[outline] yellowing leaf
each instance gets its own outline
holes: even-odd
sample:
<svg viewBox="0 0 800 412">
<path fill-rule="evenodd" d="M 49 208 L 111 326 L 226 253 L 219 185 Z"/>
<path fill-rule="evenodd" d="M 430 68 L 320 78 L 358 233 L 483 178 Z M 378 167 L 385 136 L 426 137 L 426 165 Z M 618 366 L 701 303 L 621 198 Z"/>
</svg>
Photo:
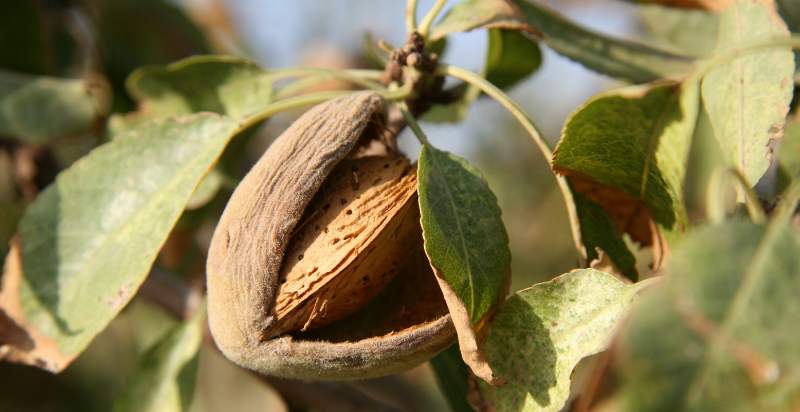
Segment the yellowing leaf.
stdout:
<svg viewBox="0 0 800 412">
<path fill-rule="evenodd" d="M 716 137 L 730 165 L 739 169 L 754 186 L 769 167 L 771 154 L 770 141 L 778 136 L 783 127 L 794 87 L 793 77 L 795 67 L 792 51 L 788 47 L 784 49 L 772 49 L 761 51 L 751 51 L 711 70 L 704 78 L 702 84 L 702 97 Z M 788 37 L 788 32 L 785 25 L 772 7 L 757 1 L 738 0 L 721 15 L 717 52 L 721 54 L 758 41 Z"/>
</svg>

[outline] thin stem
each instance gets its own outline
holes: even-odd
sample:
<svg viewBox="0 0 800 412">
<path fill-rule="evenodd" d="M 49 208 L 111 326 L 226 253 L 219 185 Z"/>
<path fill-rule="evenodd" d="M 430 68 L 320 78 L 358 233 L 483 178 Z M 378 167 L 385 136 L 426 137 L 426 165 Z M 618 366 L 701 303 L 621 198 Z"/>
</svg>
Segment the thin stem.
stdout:
<svg viewBox="0 0 800 412">
<path fill-rule="evenodd" d="M 746 208 L 751 219 L 754 223 L 761 224 L 767 222 L 767 217 L 762 207 L 759 199 L 746 177 L 737 169 L 728 169 L 718 168 L 713 172 L 709 181 L 707 193 L 706 210 L 708 220 L 714 224 L 718 224 L 724 221 L 726 213 L 725 200 L 725 189 L 727 186 L 724 178 L 729 176 L 734 178 L 741 192 L 744 196 Z"/>
<path fill-rule="evenodd" d="M 709 179 L 706 192 L 706 216 L 709 222 L 713 224 L 720 224 L 725 220 L 726 210 L 725 212 L 724 190 L 725 184 L 724 186 L 725 169 L 719 168 L 713 171 Z"/>
<path fill-rule="evenodd" d="M 316 104 L 338 97 L 352 93 L 352 91 L 332 91 L 330 92 L 322 92 L 293 97 L 277 101 L 269 104 L 260 111 L 251 114 L 244 118 L 240 124 L 239 130 L 244 130 L 278 113 L 289 110 Z"/>
<path fill-rule="evenodd" d="M 520 123 L 532 138 L 550 166 L 552 159 L 552 150 L 536 128 L 533 122 L 519 105 L 501 90 L 477 74 L 461 68 L 442 64 L 437 68 L 437 74 L 452 76 L 475 86 L 494 99 L 511 113 Z M 583 258 L 586 259 L 586 251 L 581 239 L 580 228 L 577 212 L 571 190 L 565 178 L 553 173 L 564 201 L 567 211 L 573 238 L 576 248 Z"/>
<path fill-rule="evenodd" d="M 762 224 L 766 222 L 767 218 L 760 201 L 747 178 L 743 175 L 741 171 L 737 169 L 731 169 L 731 174 L 737 181 L 745 197 L 745 203 L 750 217 L 753 222 L 758 224 Z"/>
<path fill-rule="evenodd" d="M 269 78 L 275 81 L 287 78 L 310 76 L 322 76 L 342 79 L 366 88 L 373 89 L 382 89 L 384 86 L 378 82 L 381 78 L 383 72 L 379 70 L 349 69 L 346 70 L 310 67 L 296 67 L 290 68 L 272 70 L 268 72 Z"/>
<path fill-rule="evenodd" d="M 417 14 L 418 0 L 407 0 L 406 7 L 405 18 L 406 30 L 409 35 L 417 30 Z"/>
<path fill-rule="evenodd" d="M 798 202 L 800 202 L 800 180 L 794 180 L 781 196 L 780 204 L 775 213 L 773 219 L 775 220 L 779 219 L 788 220 L 791 215 L 793 215 L 797 208 Z"/>
<path fill-rule="evenodd" d="M 329 91 L 309 94 L 288 98 L 276 101 L 268 105 L 258 112 L 251 114 L 244 118 L 240 125 L 239 129 L 244 130 L 278 113 L 289 110 L 316 104 L 338 97 L 353 93 L 353 91 Z M 412 91 L 410 85 L 392 90 L 387 90 L 384 88 L 375 91 L 387 100 L 402 100 L 411 95 Z"/>
<path fill-rule="evenodd" d="M 427 38 L 432 25 L 435 20 L 447 2 L 447 0 L 437 0 L 431 9 L 424 17 L 417 30 L 418 32 L 423 38 Z"/>
<path fill-rule="evenodd" d="M 405 102 L 402 101 L 397 104 L 407 124 L 417 138 L 421 144 L 426 145 L 430 144 L 425 134 L 422 130 L 419 124 L 416 120 Z"/>
</svg>

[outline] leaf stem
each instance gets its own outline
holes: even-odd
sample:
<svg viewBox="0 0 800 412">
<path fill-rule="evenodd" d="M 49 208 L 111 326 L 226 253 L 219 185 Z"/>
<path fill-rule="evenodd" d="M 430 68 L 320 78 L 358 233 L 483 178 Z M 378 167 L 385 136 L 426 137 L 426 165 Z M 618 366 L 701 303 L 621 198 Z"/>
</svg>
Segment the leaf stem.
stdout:
<svg viewBox="0 0 800 412">
<path fill-rule="evenodd" d="M 353 93 L 353 91 L 333 91 L 308 94 L 284 99 L 276 101 L 266 106 L 261 110 L 245 117 L 239 125 L 240 130 L 246 129 L 278 113 L 289 110 L 317 104 L 338 97 Z M 393 90 L 386 90 L 384 87 L 380 90 L 374 90 L 387 100 L 402 100 L 411 95 L 412 91 L 410 87 L 403 87 Z"/>
<path fill-rule="evenodd" d="M 425 134 L 409 109 L 407 105 L 404 101 L 398 102 L 398 106 L 408 126 L 420 142 L 421 144 L 426 145 L 431 145 Z"/>
<path fill-rule="evenodd" d="M 767 217 L 762 207 L 759 199 L 748 180 L 740 170 L 734 168 L 728 169 L 718 168 L 712 174 L 708 184 L 706 203 L 706 212 L 708 220 L 714 224 L 718 224 L 724 221 L 726 213 L 725 208 L 724 194 L 725 184 L 724 177 L 730 176 L 734 178 L 740 191 L 744 196 L 746 208 L 751 219 L 754 223 L 761 224 L 767 222 Z"/>
<path fill-rule="evenodd" d="M 753 222 L 758 224 L 762 224 L 766 222 L 767 218 L 760 201 L 747 178 L 739 169 L 731 169 L 730 173 L 736 180 L 745 197 L 745 203 L 750 217 Z"/>
<path fill-rule="evenodd" d="M 423 38 L 427 38 L 429 32 L 433 23 L 447 2 L 447 0 L 437 0 L 433 6 L 427 14 L 423 18 L 421 22 L 417 31 Z"/>
<path fill-rule="evenodd" d="M 291 68 L 277 69 L 268 71 L 267 76 L 273 80 L 278 80 L 288 78 L 310 76 L 323 76 L 327 78 L 336 78 L 348 81 L 360 86 L 371 89 L 380 89 L 385 87 L 378 82 L 381 78 L 383 72 L 379 70 L 353 69 L 342 70 L 338 69 L 307 67 L 293 67 Z"/>
<path fill-rule="evenodd" d="M 549 165 L 551 165 L 552 157 L 552 150 L 536 128 L 533 122 L 519 105 L 504 92 L 476 73 L 454 66 L 442 64 L 437 68 L 437 74 L 452 76 L 475 86 L 495 100 L 510 112 L 519 122 L 532 138 Z M 572 236 L 577 250 L 584 259 L 588 256 L 581 239 L 580 226 L 574 200 L 568 184 L 564 177 L 554 173 L 554 175 L 565 204 L 571 228 Z"/>
<path fill-rule="evenodd" d="M 408 35 L 409 35 L 417 30 L 417 14 L 418 0 L 407 0 L 406 6 L 405 17 L 406 30 Z"/>
</svg>

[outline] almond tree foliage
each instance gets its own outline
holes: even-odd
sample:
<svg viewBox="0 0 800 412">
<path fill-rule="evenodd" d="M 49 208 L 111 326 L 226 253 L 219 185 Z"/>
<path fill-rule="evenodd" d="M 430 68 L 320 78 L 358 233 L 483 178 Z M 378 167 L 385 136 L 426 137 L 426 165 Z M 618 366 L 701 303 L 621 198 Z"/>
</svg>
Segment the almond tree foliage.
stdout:
<svg viewBox="0 0 800 412">
<path fill-rule="evenodd" d="M 660 411 L 797 410 L 800 405 L 800 335 L 800 228 L 796 214 L 800 191 L 800 122 L 795 95 L 800 29 L 800 8 L 794 0 L 632 0 L 647 33 L 638 40 L 613 37 L 579 25 L 538 0 L 436 0 L 431 10 L 419 10 L 415 0 L 396 18 L 407 26 L 408 42 L 394 46 L 368 35 L 364 52 L 367 68 L 263 67 L 244 56 L 210 54 L 221 46 L 172 2 L 157 0 L 12 0 L 0 15 L 0 251 L 4 259 L 0 290 L 0 376 L 33 395 L 37 379 L 59 379 L 78 389 L 52 395 L 51 404 L 25 395 L 0 406 L 14 411 L 37 403 L 45 410 L 93 409 L 179 411 L 191 409 L 201 352 L 216 348 L 206 329 L 203 278 L 209 238 L 231 193 L 249 167 L 245 153 L 261 125 L 280 112 L 297 111 L 364 89 L 379 93 L 389 111 L 388 127 L 411 130 L 422 146 L 416 165 L 418 202 L 425 256 L 441 289 L 458 339 L 430 361 L 440 390 L 452 410 L 522 411 L 601 410 Z M 509 112 L 531 138 L 530 148 L 550 171 L 570 224 L 557 229 L 574 237 L 574 270 L 510 292 L 511 251 L 497 198 L 479 170 L 461 156 L 436 148 L 436 135 L 425 135 L 430 122 L 461 123 L 477 100 L 494 101 Z M 541 66 L 544 47 L 623 85 L 588 99 L 568 117 L 555 148 L 539 133 L 532 119 L 506 92 L 535 75 Z M 276 392 L 274 408 L 350 410 L 411 410 L 414 387 L 398 399 L 365 395 L 365 383 L 295 381 L 257 377 Z M 122 333 L 138 349 L 112 361 L 125 365 L 100 382 L 82 383 L 71 364 L 93 357 L 95 338 L 142 321 L 147 334 Z M 487 33 L 484 66 L 475 72 L 447 64 L 446 40 L 476 29 Z M 137 312 L 162 311 L 145 322 Z M 503 146 L 506 135 L 497 134 L 491 144 Z M 527 260 L 547 251 L 530 250 Z M 34 367 L 59 376 L 36 374 Z"/>
</svg>

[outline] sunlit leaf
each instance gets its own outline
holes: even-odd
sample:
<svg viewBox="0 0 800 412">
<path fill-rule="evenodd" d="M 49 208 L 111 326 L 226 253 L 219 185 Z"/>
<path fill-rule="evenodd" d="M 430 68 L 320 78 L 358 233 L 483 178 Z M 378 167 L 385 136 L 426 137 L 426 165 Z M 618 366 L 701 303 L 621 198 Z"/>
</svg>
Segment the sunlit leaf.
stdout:
<svg viewBox="0 0 800 412">
<path fill-rule="evenodd" d="M 793 88 L 794 62 L 792 52 L 788 47 L 784 49 L 775 49 L 749 52 L 744 56 L 736 58 L 713 69 L 705 77 L 702 84 L 702 97 L 716 137 L 730 164 L 740 170 L 754 186 L 769 167 L 770 140 L 776 137 L 782 128 L 792 97 Z M 759 2 L 740 0 L 723 13 L 720 22 L 718 52 L 724 52 L 761 40 L 780 38 L 789 36 L 786 27 L 771 7 Z"/>
<path fill-rule="evenodd" d="M 268 73 L 252 61 L 236 57 L 222 56 L 197 56 L 164 66 L 153 66 L 140 69 L 131 74 L 127 82 L 128 93 L 138 102 L 140 110 L 131 114 L 114 116 L 111 122 L 112 132 L 119 132 L 130 126 L 154 119 L 206 111 L 227 115 L 236 118 L 241 118 L 252 112 L 261 108 L 272 100 L 272 81 Z"/>
<path fill-rule="evenodd" d="M 611 76 L 637 82 L 645 82 L 691 71 L 693 64 L 692 59 L 642 44 L 609 37 L 589 30 L 566 19 L 539 2 L 527 0 L 462 0 L 451 9 L 433 30 L 432 37 L 439 38 L 451 33 L 483 28 L 502 28 L 526 31 L 559 53 L 582 64 L 588 68 Z"/>
<path fill-rule="evenodd" d="M 503 224 L 496 198 L 478 172 L 463 159 L 425 144 L 422 149 L 418 167 L 420 212 L 425 249 L 444 294 L 447 305 L 457 330 L 462 355 L 476 374 L 486 380 L 493 380 L 491 373 L 483 362 L 475 335 L 475 329 L 505 296 L 509 284 L 510 270 L 510 253 L 508 247 L 508 237 Z"/>
<path fill-rule="evenodd" d="M 685 230 L 687 225 L 686 211 L 683 202 L 683 182 L 687 160 L 698 112 L 699 103 L 697 82 L 689 80 L 684 85 L 668 82 L 629 87 L 604 93 L 592 99 L 577 111 L 567 122 L 560 142 L 554 154 L 553 165 L 558 172 L 567 176 L 574 190 L 582 194 L 603 208 L 612 219 L 621 233 L 629 233 L 633 239 L 644 245 L 660 246 L 661 230 L 672 236 Z M 654 230 L 653 221 L 660 229 Z"/>
<path fill-rule="evenodd" d="M 30 75 L 0 70 L 0 134 L 15 137 L 28 143 L 44 143 L 54 138 L 88 131 L 106 111 L 107 91 L 102 83 L 89 80 L 56 78 Z"/>
<path fill-rule="evenodd" d="M 132 411 L 141 412 L 178 412 L 188 410 L 197 377 L 198 353 L 202 341 L 205 316 L 204 307 L 190 320 L 171 329 L 141 356 L 134 374 L 115 404 L 113 411 L 118 412 Z"/>
<path fill-rule="evenodd" d="M 798 338 L 797 320 L 800 313 L 800 236 L 785 218 L 779 218 L 766 228 L 740 221 L 697 229 L 673 252 L 664 285 L 644 296 L 622 338 L 620 369 L 624 384 L 620 402 L 624 410 L 637 411 L 795 411 L 800 394 L 800 353 L 796 350 Z"/>
<path fill-rule="evenodd" d="M 14 327 L 3 328 L 3 341 L 8 343 L 6 356 L 11 360 L 35 365 L 53 371 L 59 371 L 69 364 L 127 303 L 142 283 L 156 256 L 195 188 L 220 155 L 228 141 L 240 129 L 236 121 L 218 115 L 205 113 L 150 123 L 96 149 L 62 173 L 31 205 L 20 223 L 18 237 L 6 260 L 0 297 L 0 307 Z"/>
<path fill-rule="evenodd" d="M 494 386 L 478 381 L 480 393 L 488 409 L 503 412 L 561 411 L 569 396 L 572 371 L 579 361 L 606 348 L 639 288 L 639 284 L 627 286 L 612 275 L 592 269 L 574 271 L 516 293 L 501 306 L 493 320 L 484 346 L 487 357 L 497 374 L 507 380 L 506 385 Z"/>
<path fill-rule="evenodd" d="M 646 28 L 656 41 L 676 50 L 694 56 L 705 56 L 711 53 L 716 46 L 719 21 L 719 14 L 700 10 L 689 10 L 670 8 L 655 5 L 651 6 L 644 6 L 639 9 L 639 13 Z"/>
</svg>

